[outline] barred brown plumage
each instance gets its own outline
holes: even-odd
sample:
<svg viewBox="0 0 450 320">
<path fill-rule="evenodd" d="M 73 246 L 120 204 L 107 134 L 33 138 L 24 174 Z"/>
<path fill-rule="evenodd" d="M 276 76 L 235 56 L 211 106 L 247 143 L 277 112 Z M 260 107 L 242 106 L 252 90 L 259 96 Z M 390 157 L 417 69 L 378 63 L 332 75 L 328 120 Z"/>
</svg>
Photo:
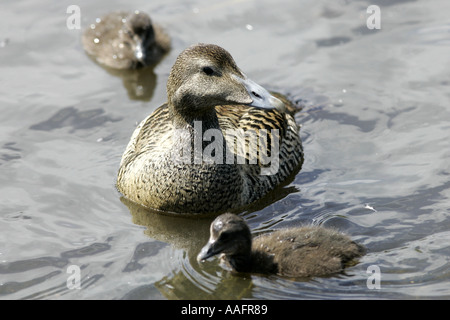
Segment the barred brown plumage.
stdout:
<svg viewBox="0 0 450 320">
<path fill-rule="evenodd" d="M 121 160 L 117 182 L 118 190 L 128 199 L 149 208 L 181 214 L 218 213 L 240 208 L 259 199 L 285 181 L 287 177 L 299 170 L 303 161 L 303 151 L 298 128 L 292 113 L 296 110 L 285 97 L 278 94 L 271 94 L 245 76 L 227 51 L 215 45 L 198 44 L 190 47 L 181 53 L 174 64 L 167 83 L 168 102 L 163 105 L 141 122 L 134 132 Z M 213 71 L 204 72 L 206 66 Z"/>
</svg>

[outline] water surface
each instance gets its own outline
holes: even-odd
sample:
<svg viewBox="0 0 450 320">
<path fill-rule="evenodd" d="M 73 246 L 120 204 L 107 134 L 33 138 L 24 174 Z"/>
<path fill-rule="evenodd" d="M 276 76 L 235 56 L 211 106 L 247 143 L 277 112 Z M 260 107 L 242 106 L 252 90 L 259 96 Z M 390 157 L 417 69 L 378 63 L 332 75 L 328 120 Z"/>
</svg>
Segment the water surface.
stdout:
<svg viewBox="0 0 450 320">
<path fill-rule="evenodd" d="M 448 1 L 346 1 L 270 0 L 178 1 L 79 1 L 82 30 L 104 13 L 118 9 L 140 9 L 147 12 L 171 34 L 173 49 L 158 65 L 145 71 L 120 73 L 104 69 L 87 57 L 81 46 L 81 30 L 69 30 L 66 25 L 68 1 L 26 0 L 0 3 L 0 293 L 0 299 L 345 299 L 450 299 L 450 29 Z M 215 259 L 199 265 L 194 258 L 207 239 L 210 219 L 196 220 L 164 216 L 146 211 L 122 200 L 114 185 L 121 155 L 137 123 L 165 101 L 165 82 L 175 58 L 185 47 L 198 42 L 215 43 L 227 49 L 247 75 L 262 85 L 287 94 L 305 106 L 298 116 L 305 152 L 305 164 L 293 181 L 263 206 L 242 213 L 255 233 L 304 224 L 312 224 L 336 227 L 367 247 L 369 253 L 343 274 L 306 281 L 293 281 L 275 276 L 237 276 L 221 269 Z M 368 30 L 366 9 L 371 3 L 381 7 L 381 30 Z M 81 269 L 81 290 L 67 288 L 68 268 L 74 264 Z M 368 289 L 369 266 L 377 266 L 381 272 L 381 288 Z"/>
</svg>

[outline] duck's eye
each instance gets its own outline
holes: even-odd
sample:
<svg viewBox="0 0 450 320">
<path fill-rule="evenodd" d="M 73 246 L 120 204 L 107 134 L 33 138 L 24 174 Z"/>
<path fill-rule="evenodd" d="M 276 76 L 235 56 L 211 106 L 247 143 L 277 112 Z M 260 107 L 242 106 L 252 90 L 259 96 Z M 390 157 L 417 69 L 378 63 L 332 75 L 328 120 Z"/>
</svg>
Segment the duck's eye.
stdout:
<svg viewBox="0 0 450 320">
<path fill-rule="evenodd" d="M 210 76 L 214 74 L 214 70 L 210 67 L 203 67 L 202 71 L 207 75 Z"/>
</svg>

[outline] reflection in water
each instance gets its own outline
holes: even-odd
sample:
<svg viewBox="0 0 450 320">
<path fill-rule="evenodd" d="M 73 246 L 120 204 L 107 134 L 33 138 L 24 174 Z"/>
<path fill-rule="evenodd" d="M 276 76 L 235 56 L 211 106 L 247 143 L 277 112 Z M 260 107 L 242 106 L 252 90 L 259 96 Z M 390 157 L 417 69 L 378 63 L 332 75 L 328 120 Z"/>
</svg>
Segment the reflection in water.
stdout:
<svg viewBox="0 0 450 320">
<path fill-rule="evenodd" d="M 342 45 L 346 43 L 351 41 L 351 38 L 347 37 L 332 37 L 334 38 L 316 40 L 316 43 L 318 47 L 329 47 Z"/>
<path fill-rule="evenodd" d="M 21 273 L 25 273 L 29 274 L 30 271 L 34 271 L 39 274 L 39 270 L 56 269 L 41 276 L 34 277 L 33 279 L 21 281 L 8 281 L 3 283 L 0 287 L 0 297 L 4 295 L 16 293 L 27 288 L 30 288 L 45 282 L 52 278 L 59 276 L 66 273 L 65 268 L 71 264 L 71 259 L 95 255 L 106 251 L 111 250 L 111 246 L 108 242 L 113 239 L 107 239 L 106 243 L 94 243 L 87 246 L 72 250 L 62 252 L 59 257 L 55 257 L 49 256 L 29 259 L 0 264 L 0 275 L 4 275 Z M 54 296 L 69 292 L 65 281 L 59 281 L 59 285 L 36 292 L 23 298 L 28 299 L 44 298 L 48 296 Z M 104 275 L 99 274 L 92 275 L 87 278 L 82 278 L 83 288 L 87 288 Z M 85 267 L 81 266 L 82 270 Z"/>
<path fill-rule="evenodd" d="M 129 261 L 123 270 L 123 272 L 131 272 L 142 269 L 145 266 L 139 262 L 140 260 L 149 257 L 156 255 L 160 250 L 165 247 L 165 244 L 160 242 L 155 242 L 151 242 L 141 243 L 136 247 L 130 262 Z"/>
<path fill-rule="evenodd" d="M 180 271 L 171 277 L 165 277 L 154 284 L 167 299 L 216 299 L 248 299 L 252 298 L 252 290 L 254 287 L 251 277 L 247 275 L 243 275 L 233 274 L 227 271 L 215 271 L 215 268 L 212 268 L 207 275 L 205 271 L 201 273 L 195 273 L 187 274 L 186 272 Z"/>
<path fill-rule="evenodd" d="M 123 83 L 124 88 L 127 90 L 128 96 L 131 100 L 149 101 L 153 96 L 154 91 L 156 84 L 156 76 L 154 72 L 153 67 L 147 67 L 142 69 L 132 70 L 119 70 L 103 67 L 108 73 L 114 76 L 121 78 Z"/>
<path fill-rule="evenodd" d="M 209 234 L 209 225 L 215 217 L 197 217 L 166 215 L 160 213 L 143 207 L 134 203 L 121 196 L 121 201 L 127 206 L 132 216 L 133 223 L 146 227 L 145 234 L 151 238 L 170 244 L 176 248 L 180 249 L 184 249 L 195 256 L 195 252 L 202 248 L 203 242 L 207 241 Z"/>
<path fill-rule="evenodd" d="M 67 107 L 61 109 L 49 118 L 46 120 L 30 126 L 30 130 L 49 131 L 70 126 L 73 130 L 88 129 L 101 126 L 108 122 L 115 122 L 121 120 L 121 118 L 115 118 L 105 114 L 104 110 L 100 108 L 84 110 L 80 110 L 74 107 Z"/>
<path fill-rule="evenodd" d="M 154 90 L 156 86 L 156 75 L 154 72 L 154 66 L 149 66 L 144 68 L 138 69 L 127 69 L 123 70 L 110 68 L 99 64 L 91 57 L 89 57 L 92 61 L 100 67 L 107 71 L 107 73 L 115 77 L 121 78 L 123 83 L 124 88 L 127 90 L 128 97 L 132 100 L 149 101 L 153 96 Z"/>
<path fill-rule="evenodd" d="M 0 149 L 0 150 L 5 149 L 5 151 L 0 153 L 0 165 L 3 161 L 7 162 L 6 161 L 16 160 L 21 158 L 20 151 L 21 153 L 21 149 L 15 146 L 17 142 L 6 142 Z"/>
</svg>

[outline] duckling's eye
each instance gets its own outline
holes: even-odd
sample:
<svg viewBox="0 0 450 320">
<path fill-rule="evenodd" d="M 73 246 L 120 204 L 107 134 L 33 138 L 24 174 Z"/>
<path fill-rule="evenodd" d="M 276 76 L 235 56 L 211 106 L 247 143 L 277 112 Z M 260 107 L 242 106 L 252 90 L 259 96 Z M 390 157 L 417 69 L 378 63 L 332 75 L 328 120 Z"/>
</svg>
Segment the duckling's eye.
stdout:
<svg viewBox="0 0 450 320">
<path fill-rule="evenodd" d="M 210 67 L 203 67 L 202 71 L 207 75 L 210 76 L 214 74 L 214 70 Z"/>
<path fill-rule="evenodd" d="M 230 234 L 232 233 L 227 232 L 223 232 L 220 236 L 221 241 L 226 241 L 230 240 L 232 235 Z"/>
</svg>

